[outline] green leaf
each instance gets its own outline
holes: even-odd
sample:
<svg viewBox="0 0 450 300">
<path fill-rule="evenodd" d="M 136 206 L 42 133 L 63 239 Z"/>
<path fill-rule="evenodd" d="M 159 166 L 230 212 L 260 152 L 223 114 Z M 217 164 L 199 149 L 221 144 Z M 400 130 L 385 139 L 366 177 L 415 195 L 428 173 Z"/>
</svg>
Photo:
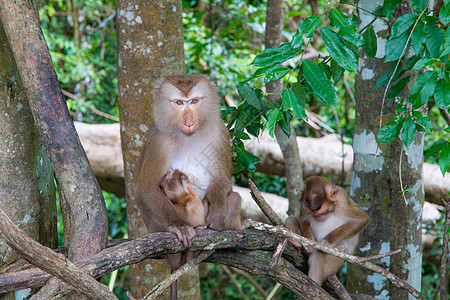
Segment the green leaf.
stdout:
<svg viewBox="0 0 450 300">
<path fill-rule="evenodd" d="M 278 121 L 278 123 L 277 123 L 283 131 L 288 137 L 291 135 L 291 128 L 290 123 L 291 119 L 291 115 L 289 111 L 289 110 L 282 112 L 283 118 L 282 120 Z"/>
<path fill-rule="evenodd" d="M 392 17 L 396 7 L 404 1 L 401 0 L 387 0 L 383 2 L 383 15 L 390 19 Z"/>
<path fill-rule="evenodd" d="M 260 109 L 261 104 L 261 100 L 260 100 L 256 91 L 250 87 L 248 83 L 245 83 L 238 86 L 238 91 L 242 98 L 255 108 Z"/>
<path fill-rule="evenodd" d="M 257 167 L 253 166 L 261 160 L 256 156 L 244 149 L 243 145 L 242 147 L 235 147 L 235 151 L 237 155 L 238 160 L 243 164 L 248 171 L 253 172 L 257 169 L 255 168 Z"/>
<path fill-rule="evenodd" d="M 290 44 L 292 49 L 294 49 L 299 48 L 303 46 L 303 37 L 301 32 L 296 32 L 293 36 L 291 41 Z"/>
<path fill-rule="evenodd" d="M 428 0 L 411 0 L 409 1 L 411 5 L 411 6 L 416 13 L 418 14 L 422 12 L 425 8 L 427 6 Z"/>
<path fill-rule="evenodd" d="M 417 24 L 411 36 L 411 43 L 413 48 L 416 55 L 420 55 L 424 50 L 425 48 L 425 44 L 427 40 L 427 35 L 425 25 L 421 19 Z"/>
<path fill-rule="evenodd" d="M 412 70 L 417 70 L 425 68 L 425 67 L 430 65 L 438 61 L 437 59 L 430 57 L 425 57 L 423 58 L 418 60 L 414 66 L 413 66 Z"/>
<path fill-rule="evenodd" d="M 406 54 L 409 47 L 406 47 L 406 51 L 405 48 L 406 44 L 407 46 L 409 32 L 407 31 L 401 35 L 395 38 L 389 38 L 389 39 L 386 44 L 385 51 L 386 55 L 385 60 L 385 62 L 393 61 L 399 59 L 403 52 L 403 56 Z"/>
<path fill-rule="evenodd" d="M 338 102 L 336 93 L 333 85 L 326 77 L 325 73 L 314 63 L 307 60 L 302 63 L 302 68 L 304 76 L 306 81 L 311 87 L 314 93 L 323 101 L 327 103 L 336 107 Z"/>
<path fill-rule="evenodd" d="M 450 30 L 447 29 L 444 35 L 444 41 L 441 46 L 440 51 L 440 57 L 444 57 L 446 55 L 450 53 Z"/>
<path fill-rule="evenodd" d="M 364 49 L 369 58 L 373 60 L 376 54 L 377 50 L 377 38 L 373 27 L 371 24 L 366 30 L 363 34 L 364 41 L 365 41 L 364 45 Z"/>
<path fill-rule="evenodd" d="M 283 111 L 285 111 L 289 108 L 292 108 L 294 117 L 299 120 L 302 119 L 308 120 L 304 109 L 304 103 L 295 95 L 294 91 L 288 89 L 284 91 L 282 99 L 283 99 Z"/>
<path fill-rule="evenodd" d="M 444 32 L 434 23 L 427 23 L 426 28 L 427 33 L 427 37 L 426 46 L 432 57 L 438 58 L 439 56 L 439 51 L 444 39 Z"/>
<path fill-rule="evenodd" d="M 375 17 L 379 17 L 380 18 L 385 17 L 385 15 L 383 11 L 383 7 L 381 6 L 377 6 L 372 13 Z"/>
<path fill-rule="evenodd" d="M 301 48 L 292 49 L 290 43 L 286 43 L 274 48 L 266 48 L 263 52 L 256 56 L 251 64 L 256 66 L 263 67 L 271 66 L 285 61 L 294 57 L 301 52 Z"/>
<path fill-rule="evenodd" d="M 409 100 L 413 105 L 413 109 L 417 109 L 426 103 L 433 94 L 436 86 L 437 85 L 436 81 L 437 73 L 433 71 L 427 71 L 420 74 L 416 79 L 412 86 L 410 95 Z"/>
<path fill-rule="evenodd" d="M 392 64 L 389 70 L 385 73 L 380 76 L 377 81 L 375 89 L 379 89 L 378 88 L 383 86 L 387 86 L 388 83 L 390 79 L 395 68 L 395 64 Z M 391 81 L 391 83 L 396 81 L 404 72 L 404 71 L 399 68 L 397 68 L 396 72 L 393 77 Z"/>
<path fill-rule="evenodd" d="M 285 74 L 278 78 L 278 79 L 282 77 L 288 73 L 290 69 L 286 67 L 279 65 L 275 65 L 267 67 L 259 68 L 255 71 L 253 75 L 241 82 L 244 83 L 264 75 L 269 74 Z"/>
<path fill-rule="evenodd" d="M 236 137 L 242 140 L 250 140 L 250 136 L 246 133 L 243 131 L 235 131 L 234 134 Z"/>
<path fill-rule="evenodd" d="M 427 158 L 437 155 L 448 142 L 446 141 L 441 140 L 436 142 L 430 147 L 430 149 L 426 151 L 424 157 Z"/>
<path fill-rule="evenodd" d="M 444 176 L 445 173 L 449 171 L 450 167 L 450 143 L 447 143 L 442 149 L 439 158 L 439 164 L 442 175 Z"/>
<path fill-rule="evenodd" d="M 344 72 L 344 70 L 333 58 L 331 61 L 331 74 L 335 83 L 336 83 L 341 79 Z"/>
<path fill-rule="evenodd" d="M 355 45 L 359 47 L 364 44 L 364 40 L 359 33 L 355 25 L 351 19 L 335 9 L 330 9 L 329 14 L 330 22 L 333 27 L 337 29 L 342 38 Z"/>
<path fill-rule="evenodd" d="M 430 132 L 432 129 L 432 123 L 429 117 L 423 116 L 420 117 L 415 120 L 417 126 L 416 127 L 417 130 L 420 131 Z M 422 127 L 420 128 L 418 130 L 418 127 Z"/>
<path fill-rule="evenodd" d="M 378 141 L 385 144 L 389 143 L 395 140 L 398 136 L 399 135 L 402 124 L 402 123 L 389 122 L 382 128 L 381 128 L 377 135 Z"/>
<path fill-rule="evenodd" d="M 407 118 L 403 124 L 402 128 L 401 137 L 406 147 L 410 147 L 408 146 L 413 142 L 415 138 L 416 126 L 412 118 Z"/>
<path fill-rule="evenodd" d="M 439 14 L 439 18 L 444 25 L 447 26 L 450 21 L 450 4 L 444 4 L 441 8 Z"/>
<path fill-rule="evenodd" d="M 301 32 L 302 34 L 306 35 L 306 38 L 311 38 L 314 34 L 320 22 L 320 18 L 317 16 L 310 16 L 302 21 L 299 25 L 297 29 L 297 32 Z"/>
<path fill-rule="evenodd" d="M 278 108 L 272 110 L 267 112 L 267 116 L 266 129 L 267 127 L 269 131 L 269 135 L 273 138 L 274 138 L 274 133 L 275 127 L 277 122 L 283 119 L 283 116 Z"/>
<path fill-rule="evenodd" d="M 319 31 L 321 32 L 322 39 L 325 45 L 331 56 L 335 59 L 338 64 L 346 70 L 352 72 L 357 72 L 357 58 L 353 52 L 348 48 L 336 33 L 331 30 L 327 28 L 323 28 Z"/>
<path fill-rule="evenodd" d="M 449 80 L 442 78 L 437 81 L 436 88 L 434 92 L 434 97 L 436 104 L 440 109 L 447 110 L 447 108 L 450 104 L 450 84 Z"/>
<path fill-rule="evenodd" d="M 396 97 L 400 95 L 403 91 L 406 85 L 409 81 L 410 80 L 410 76 L 406 76 L 398 81 L 399 82 L 392 86 L 391 86 L 388 93 L 388 98 L 391 99 Z"/>
<path fill-rule="evenodd" d="M 318 65 L 326 75 L 329 81 L 330 79 L 331 81 L 331 71 L 330 66 L 329 66 L 325 63 L 324 62 L 320 62 Z"/>
<path fill-rule="evenodd" d="M 413 25 L 418 16 L 415 14 L 406 14 L 402 16 L 401 16 L 397 19 L 393 25 L 390 38 L 394 38 L 398 37 L 406 32 L 409 34 L 410 30 L 409 30 Z"/>
</svg>

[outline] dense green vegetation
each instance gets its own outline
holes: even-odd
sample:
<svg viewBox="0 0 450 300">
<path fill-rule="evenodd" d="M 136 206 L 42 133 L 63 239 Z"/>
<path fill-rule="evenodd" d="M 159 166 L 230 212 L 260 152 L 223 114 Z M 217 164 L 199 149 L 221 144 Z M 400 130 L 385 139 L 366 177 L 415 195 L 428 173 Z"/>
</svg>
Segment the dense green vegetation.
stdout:
<svg viewBox="0 0 450 300">
<path fill-rule="evenodd" d="M 245 151 L 241 141 L 248 138 L 248 134 L 258 135 L 264 128 L 272 132 L 276 123 L 289 133 L 288 123 L 292 122 L 297 135 L 316 137 L 329 133 L 338 133 L 346 144 L 352 142 L 355 108 L 353 88 L 359 54 L 358 47 L 364 47 L 368 55 L 373 57 L 376 47 L 371 26 L 358 31 L 355 6 L 326 1 L 319 1 L 315 17 L 311 7 L 293 0 L 285 1 L 286 14 L 283 34 L 285 41 L 280 47 L 263 51 L 266 2 L 257 0 L 226 0 L 203 6 L 197 1 L 183 1 L 183 16 L 186 68 L 186 73 L 204 73 L 214 78 L 223 102 L 223 117 L 229 122 L 234 138 L 234 150 L 238 153 L 236 171 L 246 168 L 251 171 L 258 159 Z M 391 50 L 388 59 L 394 62 L 391 71 L 379 81 L 379 86 L 386 86 L 399 59 L 401 63 L 390 83 L 391 88 L 386 101 L 398 96 L 409 81 L 412 86 L 413 111 L 408 111 L 403 104 L 398 105 L 396 118 L 380 131 L 379 138 L 386 143 L 395 139 L 401 132 L 404 144 L 410 144 L 416 130 L 426 132 L 427 161 L 440 164 L 443 173 L 450 168 L 450 150 L 448 125 L 441 113 L 450 106 L 449 89 L 450 85 L 448 55 L 450 51 L 450 31 L 444 31 L 450 20 L 449 4 L 446 0 L 439 17 L 423 16 L 419 19 L 417 14 L 404 15 L 394 23 L 387 47 Z M 118 118 L 117 99 L 116 37 L 114 0 L 48 0 L 40 10 L 41 23 L 61 85 L 66 95 L 69 108 L 74 120 L 96 123 L 114 122 L 109 118 L 99 115 L 97 110 Z M 111 238 L 126 238 L 125 200 L 106 193 Z M 262 190 L 285 196 L 285 183 L 283 178 L 269 177 L 259 173 L 251 174 L 235 175 L 235 181 L 244 185 L 250 175 Z M 279 100 L 271 103 L 266 100 L 262 89 L 265 83 L 283 77 L 284 88 Z M 203 287 L 222 289 L 224 299 L 239 299 L 241 295 L 228 277 L 226 287 L 214 279 L 203 282 Z M 425 264 L 423 268 L 423 293 L 430 298 L 437 281 L 435 265 Z M 116 287 L 115 292 L 124 300 L 127 281 L 126 272 L 121 270 L 118 277 L 107 276 L 101 280 Z M 312 48 L 321 53 L 330 53 L 330 56 L 319 56 L 317 62 L 289 60 L 298 54 L 306 55 Z M 209 265 L 203 268 L 203 276 L 210 278 L 227 278 L 221 267 Z M 377 10 L 374 17 L 391 17 L 397 1 L 385 1 L 385 5 Z M 247 296 L 255 294 L 254 287 L 246 278 L 235 274 L 239 286 Z M 306 124 L 305 109 L 316 116 L 316 120 L 308 119 L 318 126 L 319 131 Z M 428 69 L 416 79 L 404 74 L 424 67 Z M 417 55 L 406 57 L 402 50 L 410 42 Z M 262 279 L 256 279 L 267 291 L 274 284 Z M 416 12 L 424 8 L 415 2 L 411 1 Z M 429 110 L 427 115 L 422 113 L 425 103 Z M 287 291 L 283 290 L 276 295 L 281 298 Z M 213 296 L 204 292 L 205 300 Z M 410 33 L 414 39 L 408 41 Z"/>
</svg>

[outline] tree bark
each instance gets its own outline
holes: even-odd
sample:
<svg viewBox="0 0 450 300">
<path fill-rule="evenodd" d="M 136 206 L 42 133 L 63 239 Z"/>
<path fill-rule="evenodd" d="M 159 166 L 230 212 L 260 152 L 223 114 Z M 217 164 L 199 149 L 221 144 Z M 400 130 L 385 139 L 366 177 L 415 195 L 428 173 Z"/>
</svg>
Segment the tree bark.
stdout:
<svg viewBox="0 0 450 300">
<path fill-rule="evenodd" d="M 131 1 L 121 0 L 116 2 L 118 34 L 118 74 L 119 108 L 121 119 L 121 132 L 122 148 L 125 165 L 125 189 L 127 202 L 128 232 L 129 236 L 133 238 L 143 236 L 148 232 L 136 204 L 135 193 L 137 178 L 137 165 L 139 157 L 145 143 L 148 130 L 153 118 L 152 109 L 153 97 L 152 92 L 155 86 L 155 81 L 166 75 L 180 75 L 185 73 L 183 44 L 182 1 L 178 0 L 162 1 L 153 1 L 139 0 Z M 169 274 L 169 268 L 165 261 L 151 262 L 130 266 L 130 277 L 131 291 L 134 297 L 142 297 L 150 290 L 152 286 L 161 281 Z M 183 276 L 177 286 L 182 287 L 178 294 L 180 298 L 188 297 L 199 298 L 198 267 L 187 276 Z M 169 297 L 166 292 L 164 297 Z"/>
<path fill-rule="evenodd" d="M 378 50 L 373 62 L 361 49 L 359 62 L 360 66 L 355 85 L 357 103 L 353 143 L 354 155 L 354 166 L 350 196 L 370 215 L 371 221 L 361 235 L 357 254 L 372 255 L 382 250 L 381 252 L 402 248 L 401 254 L 381 260 L 383 266 L 405 280 L 420 292 L 422 251 L 421 244 L 421 218 L 424 195 L 422 176 L 423 151 L 424 141 L 423 133 L 416 133 L 416 139 L 409 147 L 405 147 L 400 139 L 386 145 L 377 142 L 376 135 L 379 129 L 380 113 L 383 112 L 383 124 L 392 119 L 395 103 L 386 100 L 383 108 L 382 103 L 384 88 L 374 89 L 378 78 L 389 70 L 390 64 L 384 64 L 385 31 L 387 24 L 378 20 L 373 24 L 378 37 Z M 379 297 L 395 299 L 407 299 L 408 295 L 405 291 L 395 287 L 383 277 L 350 265 L 348 269 L 348 291 L 353 292 L 364 292 Z M 359 1 L 359 6 L 369 11 L 373 11 L 377 5 L 382 5 L 382 1 L 365 1 Z M 360 9 L 360 29 L 373 20 L 373 16 Z M 413 192 L 405 195 L 401 193 L 402 188 L 411 188 Z"/>
<path fill-rule="evenodd" d="M 0 90 L 0 130 L 0 168 L 2 172 L 0 179 L 0 205 L 17 225 L 32 238 L 49 247 L 57 247 L 55 191 L 53 171 L 49 163 L 35 164 L 35 162 L 48 162 L 48 156 L 43 148 L 39 147 L 41 140 L 39 133 L 35 125 L 26 94 L 14 58 L 1 22 L 0 23 L 0 62 Z M 7 272 L 10 265 L 18 259 L 17 253 L 1 240 L 0 242 L 1 272 Z M 1 296 L 0 299 L 15 299 L 14 294 Z M 38 171 L 35 176 L 33 170 Z"/>
<path fill-rule="evenodd" d="M 298 215 L 300 208 L 299 201 L 300 197 L 295 190 L 297 188 L 303 189 L 303 179 L 301 163 L 295 132 L 291 127 L 291 134 L 288 138 L 278 125 L 275 130 L 276 139 L 281 148 L 284 160 L 286 181 L 286 186 L 289 202 L 289 206 L 288 215 Z M 284 25 L 283 0 L 268 0 L 267 5 L 265 40 L 265 49 L 279 46 L 282 41 L 282 32 Z M 283 79 L 267 83 L 266 88 L 267 98 L 272 101 L 280 98 L 283 90 Z"/>
</svg>

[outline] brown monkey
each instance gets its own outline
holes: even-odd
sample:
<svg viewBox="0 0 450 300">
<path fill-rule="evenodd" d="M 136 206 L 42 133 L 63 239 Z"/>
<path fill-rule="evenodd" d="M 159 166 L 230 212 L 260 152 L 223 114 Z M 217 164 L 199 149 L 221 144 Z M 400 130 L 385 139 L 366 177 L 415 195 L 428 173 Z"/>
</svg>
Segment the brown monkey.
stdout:
<svg viewBox="0 0 450 300">
<path fill-rule="evenodd" d="M 167 76 L 154 91 L 154 104 L 153 109 L 154 121 L 150 128 L 146 144 L 142 152 L 136 194 L 137 203 L 149 232 L 173 231 L 185 246 L 190 246 L 195 235 L 195 231 L 178 212 L 173 204 L 161 190 L 159 186 L 160 181 L 165 174 L 171 170 L 177 169 L 189 177 L 193 187 L 200 199 L 206 199 L 208 206 L 208 211 L 206 217 L 206 224 L 209 229 L 219 230 L 240 229 L 240 205 L 241 199 L 238 193 L 232 192 L 231 181 L 231 156 L 229 132 L 220 117 L 219 106 L 219 99 L 214 85 L 203 75 Z M 166 256 L 172 269 L 178 268 L 185 257 L 184 253 Z M 171 292 L 172 298 L 175 291 L 172 286 Z"/>
<path fill-rule="evenodd" d="M 192 186 L 186 174 L 176 169 L 165 174 L 160 181 L 160 187 L 163 192 L 173 204 L 175 209 L 188 226 L 195 228 L 206 224 L 207 207 L 208 205 L 206 199 L 202 201 L 194 191 Z"/>
<path fill-rule="evenodd" d="M 368 223 L 369 219 L 368 215 L 355 204 L 342 187 L 335 185 L 328 179 L 323 177 L 314 176 L 306 179 L 303 191 L 298 191 L 301 196 L 301 208 L 299 218 L 289 217 L 286 221 L 286 227 L 296 233 L 300 233 L 307 238 L 315 240 L 326 246 L 335 247 L 347 253 L 351 254 L 357 245 L 359 234 Z M 308 276 L 321 285 L 326 278 L 331 275 L 336 273 L 343 265 L 343 260 L 334 256 L 324 253 L 315 249 L 306 249 L 311 253 L 308 260 L 309 269 Z"/>
</svg>

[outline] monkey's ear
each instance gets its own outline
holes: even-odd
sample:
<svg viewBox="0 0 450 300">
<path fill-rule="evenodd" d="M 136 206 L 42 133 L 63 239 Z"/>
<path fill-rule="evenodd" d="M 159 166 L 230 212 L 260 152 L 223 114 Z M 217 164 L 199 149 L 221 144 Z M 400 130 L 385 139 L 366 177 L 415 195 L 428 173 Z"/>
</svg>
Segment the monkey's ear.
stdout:
<svg viewBox="0 0 450 300">
<path fill-rule="evenodd" d="M 297 193 L 301 196 L 303 195 L 303 191 L 298 189 L 297 187 L 296 189 L 295 189 Z"/>
<path fill-rule="evenodd" d="M 337 195 L 339 192 L 339 188 L 335 186 L 333 187 L 331 188 L 333 189 L 331 189 L 329 194 L 330 198 L 334 199 Z"/>
</svg>

